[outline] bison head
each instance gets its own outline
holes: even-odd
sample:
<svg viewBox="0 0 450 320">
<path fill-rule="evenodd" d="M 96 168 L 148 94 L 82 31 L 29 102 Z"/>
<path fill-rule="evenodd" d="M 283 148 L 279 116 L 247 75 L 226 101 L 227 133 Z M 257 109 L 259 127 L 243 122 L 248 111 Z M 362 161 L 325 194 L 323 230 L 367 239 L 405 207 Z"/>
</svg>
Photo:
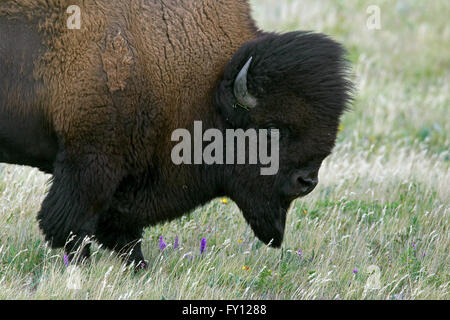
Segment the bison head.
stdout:
<svg viewBox="0 0 450 320">
<path fill-rule="evenodd" d="M 214 103 L 220 115 L 219 120 L 221 128 L 268 129 L 276 128 L 279 135 L 279 171 L 274 175 L 261 175 L 260 165 L 240 164 L 223 166 L 223 187 L 225 194 L 235 201 L 243 212 L 245 218 L 259 239 L 276 247 L 282 244 L 287 210 L 294 199 L 309 194 L 318 183 L 318 172 L 322 162 L 332 152 L 338 130 L 340 118 L 351 98 L 352 85 L 348 78 L 345 50 L 337 43 L 324 35 L 306 32 L 294 32 L 284 34 L 267 34 L 246 43 L 237 51 L 226 66 L 215 94 Z"/>
</svg>

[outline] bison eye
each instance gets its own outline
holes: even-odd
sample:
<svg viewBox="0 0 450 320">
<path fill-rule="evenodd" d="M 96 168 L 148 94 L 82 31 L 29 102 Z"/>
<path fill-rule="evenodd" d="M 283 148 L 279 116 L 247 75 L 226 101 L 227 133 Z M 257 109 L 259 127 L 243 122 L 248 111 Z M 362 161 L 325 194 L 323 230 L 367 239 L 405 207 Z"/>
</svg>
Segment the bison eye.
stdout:
<svg viewBox="0 0 450 320">
<path fill-rule="evenodd" d="M 277 125 L 271 124 L 270 124 L 263 127 L 267 130 L 267 134 L 269 137 L 274 135 L 278 133 L 279 137 L 280 140 L 287 136 L 289 132 L 285 127 Z"/>
</svg>

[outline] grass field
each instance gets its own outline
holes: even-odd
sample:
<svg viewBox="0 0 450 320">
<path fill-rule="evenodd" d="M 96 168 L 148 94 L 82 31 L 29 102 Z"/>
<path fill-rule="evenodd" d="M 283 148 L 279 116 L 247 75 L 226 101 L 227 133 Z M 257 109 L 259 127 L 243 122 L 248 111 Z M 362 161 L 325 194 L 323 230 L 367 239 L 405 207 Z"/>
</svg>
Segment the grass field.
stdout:
<svg viewBox="0 0 450 320">
<path fill-rule="evenodd" d="M 182 219 L 147 229 L 143 241 L 144 254 L 149 261 L 149 271 L 135 274 L 123 265 L 120 259 L 94 244 L 92 263 L 81 268 L 66 268 L 62 250 L 51 250 L 45 244 L 35 218 L 48 187 L 47 176 L 31 168 L 0 165 L 0 299 L 449 299 L 450 241 L 449 227 L 450 195 L 450 142 L 450 25 L 448 21 L 450 2 L 446 0 L 411 1 L 253 0 L 254 16 L 261 28 L 274 31 L 313 30 L 327 33 L 347 46 L 353 67 L 357 91 L 353 109 L 344 116 L 336 148 L 321 168 L 319 187 L 304 199 L 297 199 L 288 216 L 284 243 L 281 250 L 268 248 L 256 239 L 235 204 L 229 200 L 217 199 Z M 370 15 L 365 10 L 371 5 L 379 5 L 382 24 L 380 30 L 369 30 L 365 24 Z M 200 242 L 203 236 L 207 241 L 206 251 L 200 254 Z M 161 235 L 168 246 L 161 252 L 158 242 Z M 173 242 L 178 235 L 180 248 L 174 249 Z"/>
</svg>

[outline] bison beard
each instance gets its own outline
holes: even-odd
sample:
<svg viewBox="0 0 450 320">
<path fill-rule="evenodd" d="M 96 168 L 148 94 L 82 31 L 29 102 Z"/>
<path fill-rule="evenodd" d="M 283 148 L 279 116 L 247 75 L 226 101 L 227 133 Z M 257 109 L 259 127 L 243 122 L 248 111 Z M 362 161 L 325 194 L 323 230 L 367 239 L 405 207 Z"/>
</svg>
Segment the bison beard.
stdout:
<svg viewBox="0 0 450 320">
<path fill-rule="evenodd" d="M 348 80 L 344 48 L 324 35 L 305 32 L 275 34 L 258 31 L 250 16 L 250 8 L 246 0 L 219 1 L 211 0 L 152 2 L 97 0 L 84 10 L 82 29 L 75 31 L 65 29 L 66 9 L 70 1 L 53 2 L 44 9 L 31 0 L 18 0 L 0 4 L 0 42 L 8 44 L 0 47 L 0 132 L 0 162 L 34 166 L 53 175 L 52 184 L 38 214 L 39 225 L 52 247 L 64 247 L 71 258 L 86 236 L 92 236 L 105 247 L 122 254 L 127 262 L 146 267 L 140 241 L 145 227 L 176 218 L 219 196 L 228 196 L 236 202 L 257 237 L 265 243 L 277 247 L 282 244 L 287 212 L 292 200 L 310 193 L 317 184 L 318 171 L 324 158 L 329 155 L 334 145 L 340 118 L 351 98 L 351 84 Z M 202 121 L 203 129 L 219 129 L 223 134 L 228 129 L 279 129 L 279 172 L 273 176 L 260 176 L 260 165 L 176 165 L 171 162 L 171 133 L 181 127 L 192 132 L 194 121 Z M 81 259 L 89 257 L 89 245 L 81 253 Z"/>
<path fill-rule="evenodd" d="M 271 201 L 264 205 L 264 202 L 259 199 L 254 201 L 258 205 L 248 206 L 249 198 L 245 199 L 245 203 L 234 199 L 243 212 L 244 218 L 251 227 L 255 235 L 263 242 L 268 245 L 275 247 L 280 247 L 283 240 L 286 218 L 288 208 L 291 203 L 279 204 L 275 201 Z"/>
</svg>

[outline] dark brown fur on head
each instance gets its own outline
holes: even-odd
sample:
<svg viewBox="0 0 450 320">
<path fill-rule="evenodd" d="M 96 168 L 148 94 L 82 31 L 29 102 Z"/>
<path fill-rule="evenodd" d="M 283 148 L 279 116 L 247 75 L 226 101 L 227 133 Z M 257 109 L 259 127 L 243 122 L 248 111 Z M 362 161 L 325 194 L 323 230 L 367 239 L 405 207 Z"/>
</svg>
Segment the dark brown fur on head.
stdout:
<svg viewBox="0 0 450 320">
<path fill-rule="evenodd" d="M 84 235 L 93 235 L 108 248 L 128 252 L 129 262 L 143 260 L 139 241 L 144 227 L 180 216 L 218 196 L 228 196 L 235 200 L 257 236 L 266 243 L 279 246 L 282 242 L 287 209 L 294 198 L 304 195 L 314 188 L 321 163 L 334 147 L 339 120 L 350 99 L 351 85 L 347 79 L 343 47 L 324 35 L 306 32 L 280 34 L 259 32 L 251 18 L 249 5 L 246 0 L 221 1 L 213 0 L 181 1 L 98 1 L 92 2 L 19 0 L 0 3 L 0 28 L 7 43 L 18 37 L 31 37 L 29 44 L 19 42 L 11 53 L 0 46 L 0 79 L 6 79 L 7 86 L 0 87 L 0 121 L 7 130 L 0 128 L 0 162 L 32 165 L 53 174 L 53 183 L 38 215 L 39 222 L 47 240 L 55 247 L 64 246 L 71 231 L 78 236 L 66 246 L 69 251 L 77 247 Z M 203 129 L 256 128 L 277 127 L 280 131 L 280 169 L 275 176 L 260 176 L 259 165 L 174 165 L 171 160 L 171 135 L 174 129 L 186 128 L 192 132 L 193 121 L 202 121 Z M 251 56 L 252 60 L 247 73 L 247 90 L 258 102 L 249 111 L 233 107 L 236 103 L 233 87 L 237 76 Z M 81 30 L 70 30 L 65 26 L 68 15 L 65 11 L 69 5 L 79 5 L 82 13 Z M 38 141 L 43 147 L 34 153 L 27 153 L 28 146 L 19 141 Z M 13 130 L 17 123 L 29 124 L 26 130 Z M 26 65 L 27 78 L 22 77 L 20 65 Z M 30 91 L 25 97 L 17 93 Z"/>
<path fill-rule="evenodd" d="M 274 127 L 280 129 L 280 170 L 276 176 L 268 177 L 258 175 L 254 167 L 250 166 L 228 170 L 229 174 L 224 176 L 227 183 L 227 191 L 238 204 L 258 237 L 267 243 L 273 238 L 273 245 L 280 245 L 283 235 L 286 210 L 293 198 L 303 195 L 292 186 L 291 177 L 300 171 L 307 171 L 317 180 L 318 171 L 324 158 L 329 155 L 334 145 L 340 118 L 350 101 L 352 85 L 347 78 L 348 72 L 344 49 L 337 43 L 324 35 L 308 32 L 293 32 L 284 34 L 266 33 L 257 39 L 246 42 L 234 55 L 224 70 L 224 74 L 215 95 L 214 103 L 225 120 L 228 127 L 239 128 L 265 128 Z M 236 99 L 233 95 L 234 79 L 245 63 L 252 56 L 252 61 L 247 74 L 248 91 L 257 101 L 256 106 L 248 111 L 241 108 L 233 108 Z M 252 183 L 245 182 L 251 177 Z M 243 184 L 247 188 L 239 188 Z"/>
</svg>

